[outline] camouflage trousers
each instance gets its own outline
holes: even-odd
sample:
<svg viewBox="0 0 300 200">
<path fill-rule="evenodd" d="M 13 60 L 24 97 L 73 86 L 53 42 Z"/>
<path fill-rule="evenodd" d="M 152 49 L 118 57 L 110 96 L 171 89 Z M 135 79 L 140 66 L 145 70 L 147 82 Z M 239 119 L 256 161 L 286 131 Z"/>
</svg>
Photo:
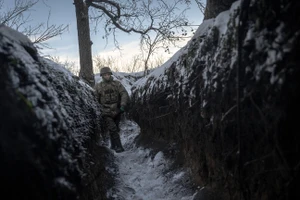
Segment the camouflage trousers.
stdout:
<svg viewBox="0 0 300 200">
<path fill-rule="evenodd" d="M 120 132 L 119 124 L 121 119 L 121 115 L 119 115 L 115 118 L 113 118 L 108 116 L 104 116 L 105 129 L 104 133 L 105 132 L 104 140 L 107 140 L 108 142 L 108 133 L 110 138 L 111 144 L 113 147 L 112 141 L 117 141 L 118 144 L 120 140 L 119 130 Z"/>
</svg>

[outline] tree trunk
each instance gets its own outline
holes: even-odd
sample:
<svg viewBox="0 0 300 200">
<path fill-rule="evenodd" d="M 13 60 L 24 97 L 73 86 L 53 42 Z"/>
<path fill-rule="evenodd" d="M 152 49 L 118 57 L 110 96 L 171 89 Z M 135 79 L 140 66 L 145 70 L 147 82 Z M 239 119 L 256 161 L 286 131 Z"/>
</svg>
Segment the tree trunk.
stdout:
<svg viewBox="0 0 300 200">
<path fill-rule="evenodd" d="M 212 18 L 214 18 L 220 13 L 223 11 L 228 10 L 233 2 L 237 1 L 235 0 L 207 0 L 204 16 L 204 20 Z"/>
<path fill-rule="evenodd" d="M 94 86 L 95 82 L 93 70 L 91 47 L 92 43 L 90 37 L 89 17 L 88 14 L 88 7 L 84 2 L 83 0 L 74 0 L 74 3 L 76 12 L 77 26 L 78 38 L 79 48 L 80 64 L 80 68 L 79 77 L 86 81 L 89 85 Z"/>
</svg>

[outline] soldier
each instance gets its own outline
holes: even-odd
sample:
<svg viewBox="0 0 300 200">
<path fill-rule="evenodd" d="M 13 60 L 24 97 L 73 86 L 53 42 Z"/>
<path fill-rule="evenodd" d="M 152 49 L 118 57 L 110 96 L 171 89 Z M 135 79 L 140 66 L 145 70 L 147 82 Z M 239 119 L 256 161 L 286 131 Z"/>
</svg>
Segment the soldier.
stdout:
<svg viewBox="0 0 300 200">
<path fill-rule="evenodd" d="M 110 148 L 114 150 L 118 153 L 124 151 L 120 138 L 119 133 L 119 124 L 121 117 L 121 115 L 125 110 L 129 100 L 129 95 L 124 87 L 119 81 L 113 80 L 111 68 L 107 67 L 103 67 L 100 71 L 100 75 L 103 80 L 95 85 L 95 93 L 98 101 L 102 106 L 102 113 L 105 123 L 110 135 L 111 146 Z"/>
</svg>

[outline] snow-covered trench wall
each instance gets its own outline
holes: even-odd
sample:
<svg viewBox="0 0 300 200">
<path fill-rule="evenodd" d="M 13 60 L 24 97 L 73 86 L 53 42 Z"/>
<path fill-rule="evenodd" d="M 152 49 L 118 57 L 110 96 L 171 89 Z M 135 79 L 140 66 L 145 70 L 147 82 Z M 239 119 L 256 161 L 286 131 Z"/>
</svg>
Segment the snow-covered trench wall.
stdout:
<svg viewBox="0 0 300 200">
<path fill-rule="evenodd" d="M 47 59 L 40 57 L 30 41 L 23 35 L 4 26 L 0 26 L 0 138 L 0 175 L 2 183 L 2 195 L 10 199 L 105 199 L 107 190 L 112 184 L 113 179 L 107 169 L 112 158 L 105 148 L 97 145 L 102 128 L 99 107 L 91 88 L 81 81 L 72 76 L 70 72 Z"/>
<path fill-rule="evenodd" d="M 132 106 L 131 115 L 141 127 L 141 140 L 147 141 L 151 139 L 178 144 L 184 155 L 184 162 L 186 167 L 190 168 L 197 183 L 201 186 L 205 186 L 220 194 L 224 199 L 288 199 L 292 194 L 299 196 L 296 186 L 299 181 L 299 164 L 300 160 L 299 143 L 299 126 L 294 116 L 299 115 L 299 65 L 300 35 L 299 1 L 259 1 L 253 0 L 233 3 L 230 10 L 220 13 L 216 18 L 204 21 L 188 44 L 163 65 L 135 84 L 132 89 Z"/>
</svg>

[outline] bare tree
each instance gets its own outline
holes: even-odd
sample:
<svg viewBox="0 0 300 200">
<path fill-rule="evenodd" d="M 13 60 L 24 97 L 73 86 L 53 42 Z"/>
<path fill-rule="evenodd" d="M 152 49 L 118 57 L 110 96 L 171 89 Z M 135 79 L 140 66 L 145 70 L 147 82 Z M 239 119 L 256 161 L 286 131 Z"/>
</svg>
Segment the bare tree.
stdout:
<svg viewBox="0 0 300 200">
<path fill-rule="evenodd" d="M 75 9 L 76 11 L 78 32 L 85 31 L 85 35 L 90 34 L 89 29 L 87 29 L 89 12 L 90 7 L 90 11 L 91 19 L 98 25 L 102 24 L 104 27 L 104 38 L 108 39 L 108 36 L 113 35 L 115 44 L 118 48 L 118 41 L 116 36 L 116 32 L 120 30 L 124 32 L 141 34 L 145 38 L 150 38 L 145 35 L 151 36 L 150 35 L 156 33 L 165 40 L 173 39 L 175 34 L 181 32 L 182 28 L 188 26 L 189 23 L 185 16 L 185 12 L 191 2 L 188 0 L 174 0 L 170 1 L 160 0 L 129 0 L 125 1 L 109 0 L 74 0 Z M 93 84 L 92 78 L 93 70 L 90 57 L 91 45 L 90 38 L 86 36 L 78 34 L 79 48 L 86 53 L 80 55 L 80 76 Z"/>
<path fill-rule="evenodd" d="M 45 47 L 50 48 L 46 41 L 56 36 L 60 35 L 67 30 L 68 26 L 66 25 L 50 25 L 49 22 L 50 13 L 48 14 L 48 18 L 47 22 L 42 22 L 38 24 L 33 26 L 28 24 L 31 20 L 30 15 L 30 9 L 34 7 L 39 0 L 14 0 L 14 7 L 4 10 L 3 6 L 4 0 L 0 0 L 0 23 L 12 28 L 20 32 L 29 37 L 36 46 L 36 47 L 41 48 Z"/>
<path fill-rule="evenodd" d="M 163 40 L 162 35 L 158 34 L 152 39 L 151 38 L 148 34 L 146 34 L 141 36 L 141 42 L 140 44 L 142 52 L 144 56 L 143 55 L 144 67 L 144 75 L 146 75 L 148 71 L 149 67 L 149 61 L 151 56 L 153 56 L 154 52 L 158 49 L 162 47 L 163 48 L 165 47 L 163 46 L 159 46 L 159 43 L 163 41 L 160 40 Z M 165 46 L 166 50 L 167 52 L 168 50 L 168 46 Z"/>
<path fill-rule="evenodd" d="M 106 23 L 105 30 L 106 35 L 112 34 L 115 35 L 115 31 L 119 29 L 125 32 L 134 32 L 141 35 L 140 44 L 144 59 L 144 70 L 146 74 L 149 67 L 149 60 L 158 49 L 163 48 L 168 49 L 169 45 L 176 45 L 176 44 L 182 36 L 182 31 L 185 31 L 184 27 L 189 26 L 188 21 L 185 16 L 185 12 L 188 7 L 185 5 L 191 2 L 184 0 L 185 1 L 180 0 L 168 1 L 159 0 L 145 1 L 141 0 L 139 1 L 128 1 L 126 5 L 124 5 L 125 11 L 124 15 L 118 12 L 118 20 L 112 19 L 105 19 L 111 22 L 111 23 Z M 184 5 L 186 6 L 181 10 L 178 9 Z M 98 17 L 97 20 L 102 19 Z M 115 26 L 111 26 L 112 23 Z M 117 41 L 116 37 L 114 41 Z"/>
<path fill-rule="evenodd" d="M 91 48 L 92 42 L 90 38 L 90 32 L 88 6 L 83 0 L 74 0 L 75 9 L 76 13 L 77 25 L 78 40 L 79 48 L 80 64 L 80 68 L 79 77 L 86 81 L 89 85 L 93 86 L 95 83 L 93 68 L 92 55 Z"/>
<path fill-rule="evenodd" d="M 125 70 L 128 72 L 134 72 L 141 71 L 142 69 L 142 67 L 143 59 L 141 54 L 138 54 L 133 56 L 131 61 L 130 62 L 126 64 Z"/>
<path fill-rule="evenodd" d="M 141 35 L 140 46 L 142 54 L 143 54 L 144 68 L 145 76 L 148 71 L 149 67 L 149 62 L 150 60 L 160 48 L 165 50 L 165 52 L 170 52 L 170 46 L 177 47 L 177 42 L 181 41 L 184 39 L 189 38 L 191 37 L 187 36 L 187 31 L 183 28 L 182 31 L 181 35 L 175 35 L 175 32 L 172 31 L 168 38 L 166 39 L 164 35 L 163 35 L 159 32 L 155 32 L 153 37 L 150 36 L 150 34 L 145 34 Z"/>
<path fill-rule="evenodd" d="M 149 69 L 157 68 L 158 67 L 162 65 L 166 60 L 166 58 L 164 58 L 161 54 L 157 56 L 156 55 L 153 59 L 152 58 L 150 63 L 149 65 Z"/>
<path fill-rule="evenodd" d="M 93 20 L 95 20 L 99 23 L 103 22 L 106 36 L 111 34 L 115 35 L 116 31 L 119 30 L 129 33 L 133 32 L 141 34 L 146 34 L 152 31 L 161 33 L 166 39 L 172 36 L 172 31 L 177 31 L 173 28 L 180 28 L 187 25 L 188 21 L 184 15 L 185 7 L 182 12 L 178 9 L 187 4 L 190 1 L 182 0 L 175 0 L 171 1 L 159 0 L 133 0 L 123 1 L 91 0 L 86 0 L 91 7 L 96 9 L 97 13 L 93 12 Z"/>
<path fill-rule="evenodd" d="M 205 0 L 195 0 L 196 3 L 200 11 L 204 14 L 206 5 L 203 1 Z"/>
</svg>

